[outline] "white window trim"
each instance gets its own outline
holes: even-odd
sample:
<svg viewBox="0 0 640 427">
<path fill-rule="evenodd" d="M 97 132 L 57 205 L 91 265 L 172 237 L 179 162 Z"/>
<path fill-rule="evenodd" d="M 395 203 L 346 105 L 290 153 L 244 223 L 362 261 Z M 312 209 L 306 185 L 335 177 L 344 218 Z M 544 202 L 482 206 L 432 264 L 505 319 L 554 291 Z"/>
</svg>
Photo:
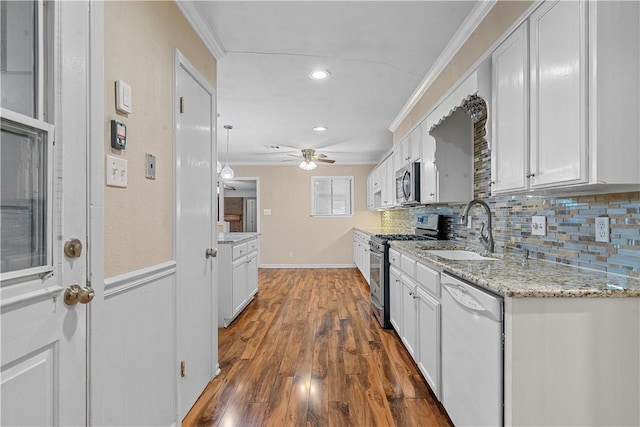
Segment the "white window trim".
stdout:
<svg viewBox="0 0 640 427">
<path fill-rule="evenodd" d="M 310 181 L 311 189 L 311 212 L 310 216 L 316 218 L 349 218 L 354 216 L 355 207 L 354 176 L 312 176 Z M 314 182 L 318 179 L 326 180 L 343 179 L 350 179 L 350 198 L 351 208 L 349 214 L 330 214 L 326 215 L 320 214 L 316 214 L 315 197 L 315 189 Z M 333 196 L 332 201 L 333 203 Z"/>
</svg>

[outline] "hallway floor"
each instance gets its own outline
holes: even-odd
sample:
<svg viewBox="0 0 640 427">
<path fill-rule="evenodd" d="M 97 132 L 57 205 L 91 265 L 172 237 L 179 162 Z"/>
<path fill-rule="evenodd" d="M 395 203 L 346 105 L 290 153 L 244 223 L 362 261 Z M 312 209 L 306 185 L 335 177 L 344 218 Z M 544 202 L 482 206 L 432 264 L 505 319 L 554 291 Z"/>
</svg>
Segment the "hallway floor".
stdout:
<svg viewBox="0 0 640 427">
<path fill-rule="evenodd" d="M 393 329 L 384 331 L 370 313 L 367 284 L 356 269 L 261 269 L 259 275 L 259 291 L 257 297 L 227 329 L 219 329 L 219 359 L 221 374 L 211 381 L 182 423 L 186 426 L 293 426 L 297 425 L 336 426 L 452 426 Z"/>
</svg>

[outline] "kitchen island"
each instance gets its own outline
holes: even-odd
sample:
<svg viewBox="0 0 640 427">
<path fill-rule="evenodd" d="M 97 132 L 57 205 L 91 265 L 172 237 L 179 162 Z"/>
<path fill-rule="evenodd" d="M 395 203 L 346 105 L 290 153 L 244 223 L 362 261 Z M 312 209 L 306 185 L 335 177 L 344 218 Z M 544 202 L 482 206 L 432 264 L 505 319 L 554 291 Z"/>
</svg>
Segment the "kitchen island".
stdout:
<svg viewBox="0 0 640 427">
<path fill-rule="evenodd" d="M 504 425 L 568 426 L 573 425 L 640 425 L 640 279 L 546 261 L 491 253 L 491 260 L 451 260 L 437 255 L 437 250 L 467 250 L 471 249 L 453 241 L 412 242 L 392 242 L 392 248 L 436 273 L 445 273 L 504 297 L 503 350 L 504 396 Z M 446 307 L 442 307 L 441 320 L 447 316 Z"/>
<path fill-rule="evenodd" d="M 219 253 L 218 258 L 219 278 L 218 327 L 227 327 L 253 299 L 258 290 L 258 259 L 259 247 L 258 238 L 260 234 L 255 232 L 232 232 L 218 234 L 218 243 Z"/>
</svg>

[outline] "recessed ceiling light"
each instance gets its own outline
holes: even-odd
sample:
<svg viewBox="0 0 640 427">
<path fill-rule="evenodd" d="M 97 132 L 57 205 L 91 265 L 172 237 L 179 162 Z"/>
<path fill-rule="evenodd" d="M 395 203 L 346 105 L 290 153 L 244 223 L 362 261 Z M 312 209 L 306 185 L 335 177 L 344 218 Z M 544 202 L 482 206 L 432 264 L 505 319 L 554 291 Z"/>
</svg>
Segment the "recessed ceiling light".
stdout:
<svg viewBox="0 0 640 427">
<path fill-rule="evenodd" d="M 330 75 L 329 71 L 325 70 L 314 70 L 316 71 L 312 71 L 309 75 L 310 78 L 316 80 L 322 80 L 328 78 Z"/>
<path fill-rule="evenodd" d="M 321 132 L 328 130 L 329 129 L 325 126 L 315 126 L 313 129 L 314 131 Z"/>
</svg>

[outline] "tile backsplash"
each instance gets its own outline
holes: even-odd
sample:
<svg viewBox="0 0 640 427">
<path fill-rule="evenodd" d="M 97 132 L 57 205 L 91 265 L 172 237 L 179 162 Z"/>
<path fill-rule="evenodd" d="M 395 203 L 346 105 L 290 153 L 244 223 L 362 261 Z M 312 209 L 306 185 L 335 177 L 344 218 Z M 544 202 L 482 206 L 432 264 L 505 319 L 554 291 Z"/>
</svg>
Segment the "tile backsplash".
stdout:
<svg viewBox="0 0 640 427">
<path fill-rule="evenodd" d="M 484 135 L 484 119 L 476 124 L 474 149 L 475 153 L 474 198 L 485 200 L 491 208 L 493 215 L 493 231 L 496 252 L 522 254 L 527 249 L 531 257 L 569 264 L 636 277 L 640 277 L 640 192 L 564 197 L 535 196 L 527 195 L 490 196 L 490 155 Z M 460 224 L 460 217 L 465 204 L 423 206 L 382 212 L 382 225 L 412 231 L 417 217 L 425 214 L 438 213 L 447 217 L 448 238 L 482 249 L 478 239 L 482 222 L 486 222 L 486 215 L 483 209 L 477 206 L 472 209 L 472 229 Z M 599 216 L 608 216 L 610 220 L 610 243 L 595 242 L 595 218 Z M 546 236 L 531 235 L 531 219 L 533 215 L 546 216 L 547 232 Z"/>
</svg>

